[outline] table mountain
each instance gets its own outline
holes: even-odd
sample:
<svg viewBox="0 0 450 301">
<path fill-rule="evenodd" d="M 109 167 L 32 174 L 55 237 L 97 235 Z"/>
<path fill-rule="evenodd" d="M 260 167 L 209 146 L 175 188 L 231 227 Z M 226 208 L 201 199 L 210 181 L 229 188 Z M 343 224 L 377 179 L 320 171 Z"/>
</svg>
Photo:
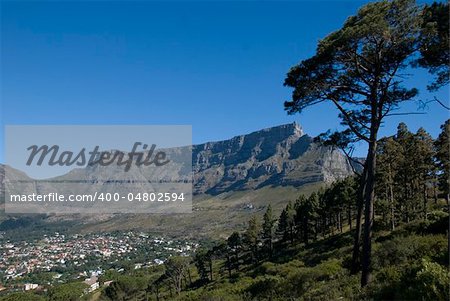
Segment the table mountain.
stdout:
<svg viewBox="0 0 450 301">
<path fill-rule="evenodd" d="M 323 182 L 331 182 L 335 180 L 352 174 L 352 169 L 346 157 L 339 150 L 315 144 L 310 136 L 306 135 L 297 123 L 292 123 L 260 130 L 249 134 L 237 136 L 227 140 L 206 143 L 192 146 L 193 193 L 215 195 L 226 192 L 241 190 L 257 189 L 266 186 L 299 186 L 310 183 Z M 63 176 L 55 178 L 59 181 L 65 179 L 92 179 L 100 176 L 103 180 L 110 178 L 114 180 L 118 177 L 138 179 L 148 178 L 146 170 L 142 169 L 135 169 L 132 174 L 120 175 L 116 170 L 108 171 L 107 167 L 89 167 L 82 169 L 76 169 Z M 176 160 L 176 155 L 185 153 L 178 148 L 166 149 L 169 158 Z M 23 173 L 10 169 L 9 175 L 14 175 L 13 179 L 21 176 L 28 179 Z M 0 178 L 3 187 L 4 182 L 3 175 L 5 166 L 0 165 Z M 177 174 L 164 175 L 169 178 L 178 176 Z M 180 170 L 184 168 L 180 165 Z"/>
<path fill-rule="evenodd" d="M 345 177 L 352 173 L 352 169 L 346 157 L 339 151 L 330 147 L 318 146 L 310 136 L 306 135 L 297 123 L 292 123 L 260 130 L 249 134 L 237 136 L 228 140 L 206 143 L 193 146 L 194 193 L 201 193 L 216 194 L 228 191 L 260 188 L 267 185 L 278 186 L 300 186 L 307 183 L 322 182 L 331 182 L 337 179 Z"/>
</svg>

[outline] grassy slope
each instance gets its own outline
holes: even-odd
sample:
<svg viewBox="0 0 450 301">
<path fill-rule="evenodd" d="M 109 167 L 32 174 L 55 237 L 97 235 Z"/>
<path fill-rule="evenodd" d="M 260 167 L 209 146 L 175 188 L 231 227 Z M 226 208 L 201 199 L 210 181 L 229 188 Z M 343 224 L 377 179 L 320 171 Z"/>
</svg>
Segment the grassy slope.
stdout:
<svg viewBox="0 0 450 301">
<path fill-rule="evenodd" d="M 0 211 L 0 231 L 7 229 L 25 238 L 30 234 L 34 236 L 44 233 L 41 229 L 45 229 L 45 234 L 53 229 L 64 230 L 73 233 L 104 232 L 119 230 L 140 230 L 158 234 L 187 238 L 225 238 L 233 231 L 239 231 L 244 229 L 250 216 L 254 214 L 263 216 L 264 208 L 270 203 L 276 212 L 280 212 L 283 206 L 290 200 L 294 201 L 300 193 L 308 195 L 324 184 L 319 183 L 301 186 L 297 188 L 293 187 L 273 187 L 267 186 L 257 190 L 238 191 L 231 193 L 224 193 L 216 196 L 206 195 L 194 196 L 192 213 L 167 215 L 155 214 L 130 214 L 77 216 L 69 215 L 54 215 L 47 217 L 40 215 L 5 215 L 4 211 Z M 245 208 L 245 204 L 252 204 L 255 208 L 249 209 Z"/>
<path fill-rule="evenodd" d="M 449 255 L 447 247 L 448 239 L 446 232 L 448 225 L 448 216 L 443 213 L 429 222 L 417 221 L 403 225 L 393 232 L 382 230 L 375 232 L 373 248 L 373 282 L 363 290 L 359 287 L 359 275 L 350 275 L 349 268 L 352 245 L 352 232 L 346 232 L 318 240 L 307 246 L 296 243 L 292 246 L 279 242 L 272 260 L 265 258 L 257 264 L 246 263 L 229 278 L 223 260 L 215 260 L 214 265 L 214 280 L 206 285 L 188 287 L 178 296 L 171 295 L 167 288 L 161 288 L 161 300 L 202 300 L 206 301 L 267 300 L 428 300 L 448 300 L 450 277 L 448 273 Z M 157 273 L 150 270 L 131 272 L 131 277 L 151 279 L 157 277 L 154 275 L 162 272 L 160 268 Z M 145 300 L 143 291 L 138 289 L 123 300 Z M 198 278 L 193 264 L 190 269 L 194 280 Z M 149 300 L 155 300 L 154 294 L 149 294 Z M 101 300 L 109 300 L 103 296 Z"/>
<path fill-rule="evenodd" d="M 156 233 L 167 234 L 173 236 L 215 238 L 225 238 L 233 231 L 241 231 L 245 228 L 251 215 L 256 214 L 262 216 L 267 205 L 270 203 L 276 212 L 280 212 L 289 200 L 293 201 L 302 193 L 308 195 L 313 191 L 323 184 L 315 184 L 313 185 L 305 185 L 299 188 L 289 187 L 265 187 L 257 190 L 245 191 L 239 191 L 231 193 L 224 193 L 216 196 L 202 195 L 195 197 L 193 201 L 193 213 L 173 215 L 154 215 L 150 214 L 118 215 L 111 219 L 101 222 L 90 223 L 84 226 L 82 230 L 86 232 L 108 231 L 119 230 L 140 229 Z M 251 204 L 255 207 L 251 209 L 245 208 L 245 204 Z"/>
</svg>

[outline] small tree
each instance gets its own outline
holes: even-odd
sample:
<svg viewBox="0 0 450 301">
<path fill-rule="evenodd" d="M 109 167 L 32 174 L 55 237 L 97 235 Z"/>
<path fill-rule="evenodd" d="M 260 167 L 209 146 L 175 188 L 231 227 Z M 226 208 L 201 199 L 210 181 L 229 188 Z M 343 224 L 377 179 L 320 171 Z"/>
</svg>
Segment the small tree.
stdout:
<svg viewBox="0 0 450 301">
<path fill-rule="evenodd" d="M 244 241 L 246 245 L 250 251 L 252 257 L 252 261 L 256 262 L 258 259 L 258 248 L 259 238 L 258 240 L 259 228 L 258 221 L 256 217 L 257 216 L 252 216 L 250 220 L 249 219 L 248 227 L 245 233 L 244 234 Z"/>
<path fill-rule="evenodd" d="M 395 230 L 396 224 L 396 205 L 397 207 L 396 197 L 394 193 L 395 181 L 401 160 L 400 144 L 392 137 L 380 139 L 378 148 L 379 158 L 379 166 L 377 170 L 377 183 L 379 195 L 384 195 L 384 199 L 388 202 L 389 218 L 389 223 L 391 231 Z"/>
<path fill-rule="evenodd" d="M 177 256 L 173 256 L 168 259 L 165 263 L 166 273 L 167 276 L 170 280 L 175 290 L 178 295 L 180 294 L 183 287 L 183 280 L 186 276 L 188 272 L 189 266 L 189 258 L 185 257 Z"/>
<path fill-rule="evenodd" d="M 315 227 L 317 213 L 318 201 L 318 197 L 317 193 L 313 192 L 307 199 L 302 195 L 297 199 L 295 207 L 296 213 L 296 219 L 297 228 L 302 240 L 307 245 L 312 235 L 316 238 L 317 230 Z"/>
<path fill-rule="evenodd" d="M 241 247 L 241 237 L 239 233 L 237 232 L 233 232 L 228 238 L 227 242 L 228 246 L 230 249 L 234 254 L 234 258 L 235 266 L 236 270 L 239 270 L 239 251 Z"/>
<path fill-rule="evenodd" d="M 201 248 L 196 251 L 194 258 L 194 263 L 197 269 L 199 275 L 202 282 L 207 282 L 209 279 L 209 274 L 207 266 L 209 261 L 208 257 L 209 253 L 208 250 L 204 249 L 205 248 Z"/>
<path fill-rule="evenodd" d="M 397 154 L 398 170 L 396 174 L 396 180 L 398 188 L 398 194 L 400 198 L 400 208 L 405 222 L 409 222 L 413 215 L 412 209 L 413 205 L 412 202 L 414 193 L 413 188 L 413 177 L 415 173 L 415 166 L 410 162 L 415 154 L 414 145 L 414 136 L 412 132 L 410 132 L 406 124 L 402 122 L 397 126 L 397 132 L 395 136 L 395 140 L 398 144 L 400 148 Z"/>
<path fill-rule="evenodd" d="M 441 132 L 438 137 L 435 143 L 437 152 L 436 153 L 437 164 L 442 172 L 439 176 L 439 187 L 443 194 L 450 208 L 450 194 L 449 190 L 450 184 L 450 159 L 449 155 L 450 151 L 450 118 L 441 127 Z"/>
<path fill-rule="evenodd" d="M 293 206 L 291 201 L 289 201 L 285 208 L 282 211 L 279 218 L 277 232 L 281 235 L 283 240 L 286 241 L 286 240 L 290 240 L 291 244 L 293 244 L 294 237 L 295 217 L 295 210 Z"/>
<path fill-rule="evenodd" d="M 268 249 L 269 253 L 269 256 L 272 257 L 273 249 L 273 239 L 275 222 L 276 220 L 273 214 L 271 205 L 269 204 L 263 217 L 262 232 L 262 236 L 264 243 Z"/>
<path fill-rule="evenodd" d="M 414 143 L 415 155 L 413 158 L 413 164 L 415 167 L 415 181 L 417 184 L 417 194 L 419 195 L 418 199 L 422 199 L 422 215 L 423 219 L 427 220 L 428 192 L 428 184 L 432 181 L 435 169 L 435 164 L 433 160 L 434 156 L 434 142 L 432 137 L 421 127 L 414 136 Z"/>
</svg>

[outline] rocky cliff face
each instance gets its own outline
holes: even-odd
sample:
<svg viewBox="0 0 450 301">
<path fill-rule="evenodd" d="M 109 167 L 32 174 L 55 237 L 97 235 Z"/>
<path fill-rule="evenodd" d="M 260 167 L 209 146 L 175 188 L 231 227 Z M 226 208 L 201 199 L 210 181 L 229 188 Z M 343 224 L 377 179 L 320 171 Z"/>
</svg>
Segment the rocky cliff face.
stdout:
<svg viewBox="0 0 450 301">
<path fill-rule="evenodd" d="M 202 193 L 217 194 L 223 192 L 235 190 L 255 189 L 268 185 L 284 185 L 300 186 L 307 183 L 322 182 L 330 182 L 349 175 L 353 172 L 347 159 L 340 151 L 327 147 L 319 146 L 313 142 L 312 138 L 305 134 L 298 124 L 294 123 L 274 127 L 235 137 L 226 141 L 212 142 L 193 146 L 194 193 Z"/>
<path fill-rule="evenodd" d="M 192 146 L 193 182 L 193 194 L 210 194 L 214 195 L 230 191 L 256 189 L 269 185 L 276 186 L 300 186 L 308 183 L 323 182 L 331 182 L 335 180 L 352 174 L 352 169 L 346 157 L 339 151 L 330 147 L 325 147 L 314 144 L 312 138 L 305 134 L 297 123 L 293 123 L 265 129 L 223 141 L 211 142 Z M 108 179 L 134 179 L 144 180 L 149 178 L 148 171 L 140 169 L 124 175 L 110 169 L 89 168 L 73 170 L 66 175 L 56 178 L 60 180 L 81 179 L 91 180 L 97 178 Z M 9 177 L 13 179 L 20 178 L 29 179 L 25 174 L 9 169 Z M 184 152 L 178 148 L 166 150 L 169 158 L 175 158 Z M 179 175 L 184 166 L 180 164 L 177 174 L 159 175 L 159 177 L 171 178 Z M 0 165 L 0 180 L 3 188 L 4 182 L 4 166 Z M 31 193 L 39 190 L 40 184 L 32 187 L 27 187 L 26 193 Z"/>
</svg>

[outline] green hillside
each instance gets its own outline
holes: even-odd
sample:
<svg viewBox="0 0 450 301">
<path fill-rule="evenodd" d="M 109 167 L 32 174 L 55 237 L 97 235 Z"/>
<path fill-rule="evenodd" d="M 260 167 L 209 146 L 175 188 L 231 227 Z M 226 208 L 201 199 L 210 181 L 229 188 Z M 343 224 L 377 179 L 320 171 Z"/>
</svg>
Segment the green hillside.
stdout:
<svg viewBox="0 0 450 301">
<path fill-rule="evenodd" d="M 306 247 L 302 244 L 286 245 L 277 245 L 273 260 L 266 259 L 254 264 L 244 264 L 237 270 L 233 269 L 230 278 L 226 270 L 226 260 L 213 260 L 213 280 L 203 285 L 198 278 L 197 270 L 190 266 L 193 280 L 191 285 L 187 284 L 179 295 L 167 288 L 168 284 L 163 282 L 159 284 L 151 283 L 163 274 L 157 270 L 135 273 L 125 276 L 117 276 L 115 285 L 103 291 L 101 300 L 151 300 L 156 300 L 157 285 L 159 285 L 159 300 L 358 300 L 365 299 L 388 300 L 448 300 L 449 276 L 447 271 L 448 265 L 447 236 L 441 232 L 446 232 L 447 215 L 424 224 L 416 223 L 407 224 L 392 233 L 381 231 L 376 233 L 374 247 L 374 281 L 364 289 L 360 288 L 358 275 L 351 275 L 349 268 L 352 244 L 352 237 L 350 232 L 336 235 L 313 243 Z"/>
<path fill-rule="evenodd" d="M 292 245 L 289 241 L 279 241 L 275 243 L 272 259 L 262 251 L 258 261 L 253 261 L 249 250 L 241 249 L 239 256 L 239 269 L 231 257 L 231 274 L 225 254 L 220 255 L 218 251 L 212 261 L 212 281 L 208 265 L 206 269 L 206 278 L 202 278 L 200 265 L 197 258 L 174 258 L 174 265 L 181 264 L 186 267 L 180 280 L 180 292 L 177 293 L 170 275 L 166 272 L 171 269 L 170 262 L 154 268 L 123 273 L 107 272 L 102 281 L 115 280 L 110 286 L 93 295 L 85 295 L 82 299 L 91 300 L 231 300 L 361 300 L 369 299 L 380 300 L 448 300 L 450 280 L 448 270 L 448 214 L 438 210 L 432 212 L 428 221 L 416 221 L 404 224 L 393 231 L 378 230 L 374 233 L 373 280 L 369 286 L 361 289 L 358 275 L 350 272 L 353 232 L 347 231 L 313 241 L 307 245 L 296 240 Z M 65 285 L 50 290 L 54 292 L 44 296 L 36 295 L 15 294 L 0 298 L 0 300 L 78 300 L 78 298 L 58 299 L 59 291 L 63 289 L 70 297 L 70 289 Z M 220 250 L 220 243 L 215 247 Z"/>
</svg>

